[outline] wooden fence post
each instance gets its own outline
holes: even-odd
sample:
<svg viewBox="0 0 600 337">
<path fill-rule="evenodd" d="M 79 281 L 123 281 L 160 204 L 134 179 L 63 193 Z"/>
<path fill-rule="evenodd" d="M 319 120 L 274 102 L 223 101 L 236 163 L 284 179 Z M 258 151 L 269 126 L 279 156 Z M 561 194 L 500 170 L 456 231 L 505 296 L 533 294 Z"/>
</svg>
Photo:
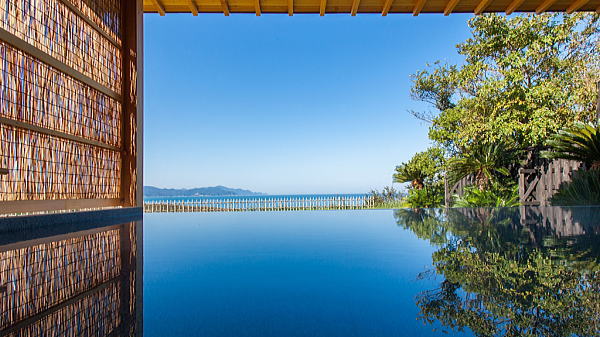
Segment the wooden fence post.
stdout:
<svg viewBox="0 0 600 337">
<path fill-rule="evenodd" d="M 596 123 L 600 124 L 600 81 L 599 81 L 597 82 L 596 83 Z"/>
</svg>

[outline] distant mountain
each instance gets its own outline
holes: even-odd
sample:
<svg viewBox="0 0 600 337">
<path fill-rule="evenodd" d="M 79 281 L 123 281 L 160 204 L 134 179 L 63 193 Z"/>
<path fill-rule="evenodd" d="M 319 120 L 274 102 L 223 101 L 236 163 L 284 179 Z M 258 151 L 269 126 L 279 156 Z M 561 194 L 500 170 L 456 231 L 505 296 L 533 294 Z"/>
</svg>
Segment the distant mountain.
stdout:
<svg viewBox="0 0 600 337">
<path fill-rule="evenodd" d="M 264 193 L 260 193 L 247 190 L 230 188 L 223 186 L 208 187 L 185 189 L 179 189 L 159 188 L 152 186 L 143 186 L 144 197 L 180 197 L 203 196 L 242 196 L 265 195 Z"/>
</svg>

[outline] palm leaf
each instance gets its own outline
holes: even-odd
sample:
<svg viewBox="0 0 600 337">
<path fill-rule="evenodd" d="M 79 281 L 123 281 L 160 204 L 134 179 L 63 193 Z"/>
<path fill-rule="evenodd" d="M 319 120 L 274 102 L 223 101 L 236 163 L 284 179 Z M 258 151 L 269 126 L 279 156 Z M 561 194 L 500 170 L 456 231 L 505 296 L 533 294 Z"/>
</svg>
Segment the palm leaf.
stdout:
<svg viewBox="0 0 600 337">
<path fill-rule="evenodd" d="M 576 123 L 573 127 L 561 130 L 554 135 L 547 141 L 547 145 L 551 147 L 551 151 L 542 151 L 541 156 L 550 159 L 564 159 L 585 162 L 588 166 L 600 162 L 600 126 L 591 124 Z"/>
</svg>

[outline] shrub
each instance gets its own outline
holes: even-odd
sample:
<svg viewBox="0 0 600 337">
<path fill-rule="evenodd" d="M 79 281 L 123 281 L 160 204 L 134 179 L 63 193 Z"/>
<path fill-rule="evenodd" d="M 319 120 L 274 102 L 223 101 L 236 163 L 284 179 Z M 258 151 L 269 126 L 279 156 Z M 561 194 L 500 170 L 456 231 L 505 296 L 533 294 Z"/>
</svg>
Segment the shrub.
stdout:
<svg viewBox="0 0 600 337">
<path fill-rule="evenodd" d="M 429 208 L 438 207 L 442 205 L 444 201 L 444 195 L 443 191 L 439 188 L 433 187 L 425 187 L 421 189 L 409 189 L 408 194 L 405 200 L 407 206 L 413 208 Z"/>
<path fill-rule="evenodd" d="M 547 143 L 552 149 L 552 151 L 543 151 L 542 156 L 551 159 L 559 158 L 563 159 L 574 160 L 583 162 L 592 169 L 600 169 L 600 125 L 576 123 L 573 127 L 561 130 L 557 134 L 553 135 Z"/>
<path fill-rule="evenodd" d="M 516 184 L 515 186 L 505 187 L 499 184 L 492 184 L 491 187 L 485 190 L 481 190 L 475 186 L 470 186 L 465 188 L 465 192 L 462 197 L 455 196 L 454 207 L 513 207 L 519 205 L 519 198 Z"/>
<path fill-rule="evenodd" d="M 377 208 L 397 208 L 401 207 L 402 201 L 402 195 L 396 190 L 393 187 L 385 186 L 381 193 L 376 190 L 371 190 L 369 195 L 373 200 L 374 206 Z"/>
<path fill-rule="evenodd" d="M 551 199 L 552 205 L 568 206 L 587 205 L 600 205 L 600 170 L 592 170 L 588 171 L 576 171 L 571 182 L 562 183 L 558 191 Z"/>
</svg>

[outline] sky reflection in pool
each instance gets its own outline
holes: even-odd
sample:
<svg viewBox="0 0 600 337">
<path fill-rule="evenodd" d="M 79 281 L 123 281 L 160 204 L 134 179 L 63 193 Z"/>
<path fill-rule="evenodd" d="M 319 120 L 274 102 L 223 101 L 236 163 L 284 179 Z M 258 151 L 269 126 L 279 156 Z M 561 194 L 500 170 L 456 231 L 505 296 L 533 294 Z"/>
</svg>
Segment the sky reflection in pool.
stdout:
<svg viewBox="0 0 600 337">
<path fill-rule="evenodd" d="M 419 310 L 414 303 L 414 293 L 430 288 L 434 283 L 418 281 L 416 275 L 430 267 L 433 249 L 426 241 L 418 240 L 411 232 L 397 228 L 391 211 L 359 211 L 353 212 L 316 212 L 173 214 L 149 214 L 145 218 L 145 332 L 149 337 L 169 334 L 217 336 L 366 336 L 407 334 L 429 336 L 431 329 L 414 320 Z"/>
</svg>

